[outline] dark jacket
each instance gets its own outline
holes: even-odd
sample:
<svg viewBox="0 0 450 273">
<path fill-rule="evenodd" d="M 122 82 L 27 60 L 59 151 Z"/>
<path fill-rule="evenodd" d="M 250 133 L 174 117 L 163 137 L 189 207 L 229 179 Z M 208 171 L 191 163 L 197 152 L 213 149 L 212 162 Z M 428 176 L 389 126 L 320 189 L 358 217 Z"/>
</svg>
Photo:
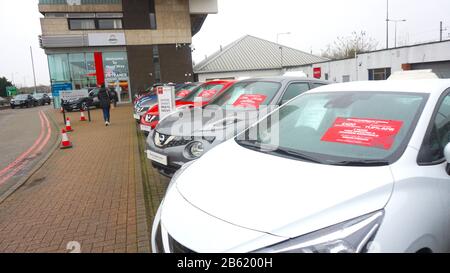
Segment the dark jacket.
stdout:
<svg viewBox="0 0 450 273">
<path fill-rule="evenodd" d="M 105 88 L 102 88 L 99 90 L 98 97 L 100 105 L 100 107 L 105 108 L 110 107 L 112 96 L 110 92 Z"/>
</svg>

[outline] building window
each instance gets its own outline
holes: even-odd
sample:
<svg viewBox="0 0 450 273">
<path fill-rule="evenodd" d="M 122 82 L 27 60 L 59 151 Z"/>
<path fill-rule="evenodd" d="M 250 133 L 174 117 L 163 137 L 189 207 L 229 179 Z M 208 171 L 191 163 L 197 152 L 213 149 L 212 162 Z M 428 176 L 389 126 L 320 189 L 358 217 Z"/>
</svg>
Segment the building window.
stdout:
<svg viewBox="0 0 450 273">
<path fill-rule="evenodd" d="M 98 29 L 122 29 L 122 20 L 120 19 L 99 19 L 98 22 Z"/>
<path fill-rule="evenodd" d="M 391 68 L 379 68 L 377 69 L 369 69 L 368 72 L 369 73 L 368 78 L 370 80 L 386 80 L 391 74 Z"/>
<path fill-rule="evenodd" d="M 325 80 L 328 80 L 329 78 L 329 74 L 327 73 L 325 73 Z"/>
<path fill-rule="evenodd" d="M 69 19 L 69 29 L 74 30 L 92 30 L 96 29 L 95 20 L 91 19 L 87 20 L 77 19 Z"/>
<path fill-rule="evenodd" d="M 112 18 L 90 19 L 73 19 L 69 19 L 69 29 L 72 30 L 93 30 L 98 29 L 102 30 L 117 29 L 122 29 L 123 27 L 122 19 L 116 18 Z M 72 17 L 71 16 L 69 13 L 69 17 Z M 95 18 L 95 13 L 94 16 Z"/>
<path fill-rule="evenodd" d="M 350 80 L 350 76 L 348 75 L 343 75 L 342 78 L 342 82 L 349 82 Z"/>
<path fill-rule="evenodd" d="M 149 0 L 149 7 L 150 15 L 149 13 L 150 19 L 150 29 L 157 29 L 156 15 L 155 10 L 155 5 L 154 0 Z"/>
</svg>

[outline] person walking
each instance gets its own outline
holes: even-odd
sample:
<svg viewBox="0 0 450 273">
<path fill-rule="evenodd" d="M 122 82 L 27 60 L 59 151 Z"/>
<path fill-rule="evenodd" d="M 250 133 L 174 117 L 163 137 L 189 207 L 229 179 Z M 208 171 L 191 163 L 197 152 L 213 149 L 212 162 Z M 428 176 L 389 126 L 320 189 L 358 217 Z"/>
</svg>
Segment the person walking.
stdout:
<svg viewBox="0 0 450 273">
<path fill-rule="evenodd" d="M 102 84 L 99 91 L 98 95 L 99 103 L 100 101 L 100 106 L 103 110 L 103 114 L 105 122 L 105 126 L 109 126 L 111 124 L 110 121 L 111 98 L 111 96 L 110 92 L 106 89 L 104 84 Z"/>
</svg>

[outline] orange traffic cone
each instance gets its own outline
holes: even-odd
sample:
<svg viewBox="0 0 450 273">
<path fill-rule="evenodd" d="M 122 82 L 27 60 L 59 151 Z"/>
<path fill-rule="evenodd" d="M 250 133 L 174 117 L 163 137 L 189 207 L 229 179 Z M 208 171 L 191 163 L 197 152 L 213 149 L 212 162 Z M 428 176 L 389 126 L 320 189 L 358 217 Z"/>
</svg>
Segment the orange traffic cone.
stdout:
<svg viewBox="0 0 450 273">
<path fill-rule="evenodd" d="M 84 111 L 81 110 L 81 116 L 80 121 L 87 121 L 87 120 L 84 114 Z"/>
<path fill-rule="evenodd" d="M 64 112 L 64 108 L 61 106 L 60 112 L 63 113 Z"/>
<path fill-rule="evenodd" d="M 71 126 L 70 118 L 67 118 L 66 121 L 66 129 L 64 129 L 68 132 L 74 131 L 73 130 Z"/>
<path fill-rule="evenodd" d="M 72 148 L 72 144 L 69 139 L 65 129 L 62 129 L 62 140 L 61 144 L 60 149 L 65 149 Z"/>
</svg>

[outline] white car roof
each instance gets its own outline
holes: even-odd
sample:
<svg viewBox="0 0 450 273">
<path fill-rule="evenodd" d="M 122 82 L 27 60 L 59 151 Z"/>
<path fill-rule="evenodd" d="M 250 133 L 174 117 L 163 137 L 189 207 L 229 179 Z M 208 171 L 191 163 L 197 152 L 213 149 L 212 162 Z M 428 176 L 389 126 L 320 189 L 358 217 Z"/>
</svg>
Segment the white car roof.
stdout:
<svg viewBox="0 0 450 273">
<path fill-rule="evenodd" d="M 450 87 L 450 79 L 425 79 L 423 80 L 394 80 L 372 81 L 359 81 L 343 83 L 339 83 L 327 85 L 314 89 L 313 92 L 347 91 L 375 91 L 398 92 L 406 92 L 429 93 L 436 93 L 441 94 L 445 90 Z"/>
</svg>

